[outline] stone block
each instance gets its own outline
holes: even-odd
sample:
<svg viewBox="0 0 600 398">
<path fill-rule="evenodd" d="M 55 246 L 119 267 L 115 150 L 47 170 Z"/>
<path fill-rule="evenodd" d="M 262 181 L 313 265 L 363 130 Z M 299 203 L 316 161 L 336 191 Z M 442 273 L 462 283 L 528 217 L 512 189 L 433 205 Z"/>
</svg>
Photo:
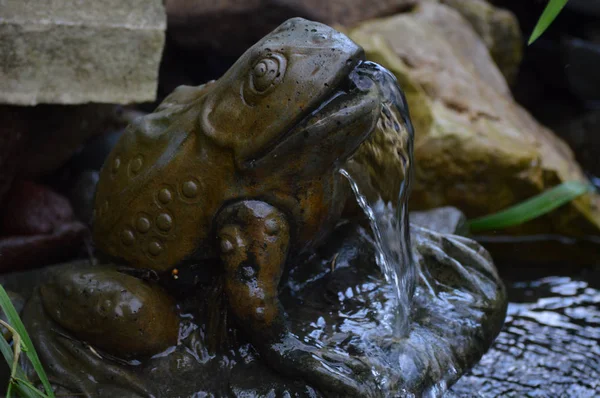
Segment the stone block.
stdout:
<svg viewBox="0 0 600 398">
<path fill-rule="evenodd" d="M 3 0 L 0 4 L 0 103 L 23 105 L 35 105 L 41 103 L 73 104 L 93 102 L 104 103 L 128 103 L 154 101 L 156 94 L 158 70 L 164 44 L 166 24 L 166 14 L 161 0 L 82 0 L 75 2 L 68 0 L 47 0 L 41 1 Z"/>
</svg>

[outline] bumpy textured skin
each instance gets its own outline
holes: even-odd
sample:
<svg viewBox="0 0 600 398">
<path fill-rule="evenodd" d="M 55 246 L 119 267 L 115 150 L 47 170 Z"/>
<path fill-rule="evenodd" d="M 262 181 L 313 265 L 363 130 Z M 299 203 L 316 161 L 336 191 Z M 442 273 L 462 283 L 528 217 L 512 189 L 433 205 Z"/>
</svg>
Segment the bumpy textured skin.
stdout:
<svg viewBox="0 0 600 398">
<path fill-rule="evenodd" d="M 289 20 L 246 52 L 221 79 L 199 87 L 179 87 L 154 113 L 139 119 L 131 125 L 113 150 L 102 169 L 95 202 L 94 239 L 99 249 L 134 266 L 165 270 L 190 257 L 205 258 L 216 256 L 212 220 L 223 205 L 233 200 L 250 198 L 263 200 L 285 212 L 293 221 L 294 249 L 300 249 L 320 240 L 339 217 L 343 203 L 339 179 L 335 171 L 335 162 L 351 155 L 372 130 L 379 106 L 375 90 L 341 99 L 347 108 L 332 109 L 324 126 L 322 113 L 311 120 L 310 114 L 330 99 L 364 55 L 362 49 L 342 34 L 326 26 L 298 18 Z M 259 76 L 261 67 L 266 67 L 266 74 Z"/>
<path fill-rule="evenodd" d="M 178 335 L 178 320 L 174 300 L 163 292 L 157 285 L 149 283 L 106 266 L 101 269 L 86 267 L 70 267 L 55 273 L 40 289 L 43 304 L 50 317 L 88 343 L 105 351 L 121 357 L 151 355 L 176 344 Z"/>
<path fill-rule="evenodd" d="M 289 227 L 284 215 L 275 208 L 263 202 L 257 201 L 243 201 L 227 207 L 219 217 L 218 239 L 220 243 L 221 255 L 227 276 L 225 290 L 236 316 L 247 325 L 247 332 L 257 335 L 273 334 L 272 328 L 275 323 L 282 325 L 283 310 L 278 300 L 278 287 L 283 269 L 277 265 L 285 263 L 289 245 Z"/>
</svg>

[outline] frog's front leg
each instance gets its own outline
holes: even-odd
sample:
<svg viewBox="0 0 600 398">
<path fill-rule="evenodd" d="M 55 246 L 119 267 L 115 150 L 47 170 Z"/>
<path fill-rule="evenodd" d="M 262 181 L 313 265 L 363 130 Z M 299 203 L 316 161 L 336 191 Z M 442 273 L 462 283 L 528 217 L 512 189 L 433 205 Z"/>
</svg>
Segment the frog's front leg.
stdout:
<svg viewBox="0 0 600 398">
<path fill-rule="evenodd" d="M 302 342 L 286 327 L 285 314 L 278 297 L 278 286 L 286 260 L 290 243 L 290 228 L 286 216 L 276 208 L 264 202 L 248 200 L 235 203 L 222 210 L 217 219 L 217 236 L 220 244 L 221 256 L 226 272 L 226 291 L 230 308 L 241 327 L 248 335 L 256 348 L 271 367 L 293 377 L 301 377 L 322 390 L 354 396 L 364 396 L 369 395 L 367 384 L 356 381 L 358 374 L 371 372 L 363 363 L 346 355 L 320 350 Z"/>
</svg>

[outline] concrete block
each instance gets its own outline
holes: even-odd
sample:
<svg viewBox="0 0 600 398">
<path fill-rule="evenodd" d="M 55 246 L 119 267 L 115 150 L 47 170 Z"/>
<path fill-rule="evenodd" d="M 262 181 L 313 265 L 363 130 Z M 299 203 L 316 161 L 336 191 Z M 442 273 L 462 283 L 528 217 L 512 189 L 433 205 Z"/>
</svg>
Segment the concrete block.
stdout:
<svg viewBox="0 0 600 398">
<path fill-rule="evenodd" d="M 166 24 L 165 11 L 161 0 L 38 0 L 34 1 L 16 0 L 0 0 L 0 103 L 23 105 L 34 105 L 40 103 L 74 104 L 91 102 L 108 103 L 128 103 L 154 101 L 156 94 L 158 70 L 164 44 Z"/>
</svg>

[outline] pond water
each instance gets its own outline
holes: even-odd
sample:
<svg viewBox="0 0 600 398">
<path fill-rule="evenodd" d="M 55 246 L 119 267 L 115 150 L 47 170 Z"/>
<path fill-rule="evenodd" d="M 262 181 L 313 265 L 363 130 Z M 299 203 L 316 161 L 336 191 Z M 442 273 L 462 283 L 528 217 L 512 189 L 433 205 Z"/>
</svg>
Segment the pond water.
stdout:
<svg viewBox="0 0 600 398">
<path fill-rule="evenodd" d="M 532 281 L 506 283 L 510 302 L 504 328 L 491 349 L 474 368 L 453 387 L 449 396 L 470 397 L 474 396 L 489 397 L 600 397 L 600 269 L 574 277 L 564 276 L 551 276 Z"/>
</svg>

